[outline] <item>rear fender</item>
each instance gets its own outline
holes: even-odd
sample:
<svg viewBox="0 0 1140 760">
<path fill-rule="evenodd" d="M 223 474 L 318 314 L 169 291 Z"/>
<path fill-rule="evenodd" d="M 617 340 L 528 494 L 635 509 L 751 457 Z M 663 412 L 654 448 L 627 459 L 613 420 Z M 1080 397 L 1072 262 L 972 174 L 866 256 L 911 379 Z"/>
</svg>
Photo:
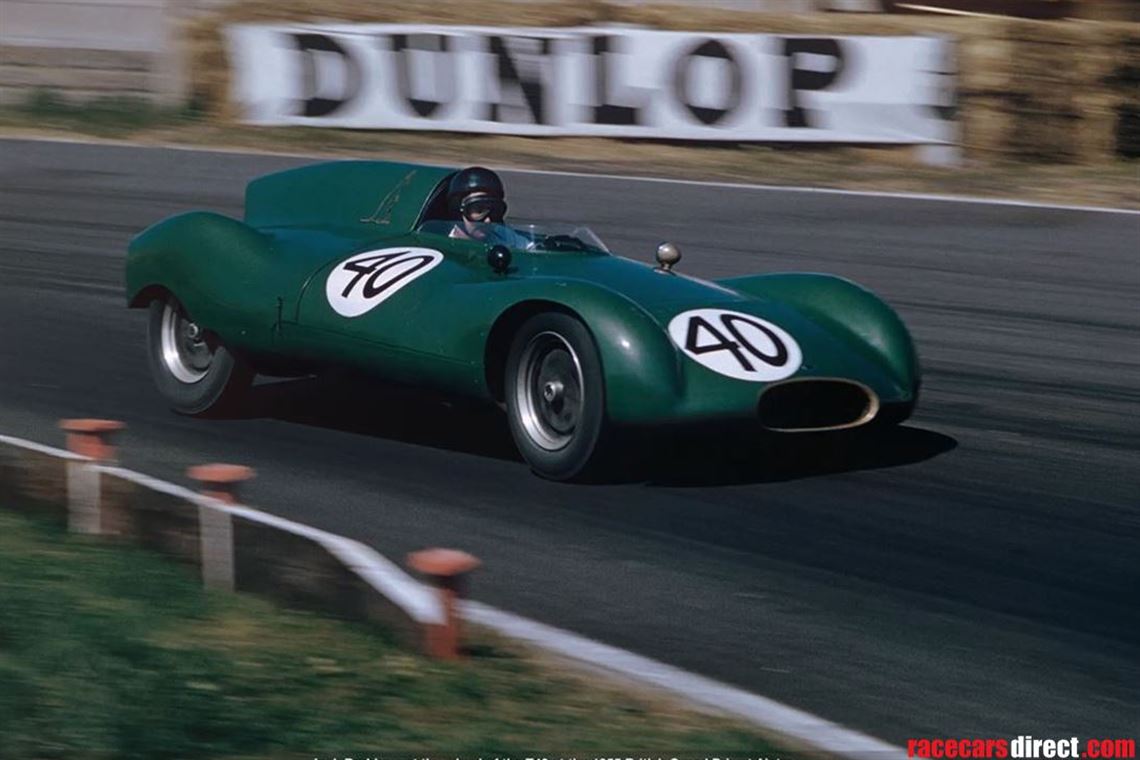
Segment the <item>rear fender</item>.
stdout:
<svg viewBox="0 0 1140 760">
<path fill-rule="evenodd" d="M 271 238 L 234 219 L 210 212 L 193 212 L 169 218 L 148 228 L 133 239 L 128 248 L 125 272 L 128 306 L 143 308 L 155 294 L 167 291 L 179 300 L 196 321 L 219 335 L 230 344 L 253 350 L 268 348 L 279 313 L 279 299 L 286 286 L 272 251 Z"/>
</svg>

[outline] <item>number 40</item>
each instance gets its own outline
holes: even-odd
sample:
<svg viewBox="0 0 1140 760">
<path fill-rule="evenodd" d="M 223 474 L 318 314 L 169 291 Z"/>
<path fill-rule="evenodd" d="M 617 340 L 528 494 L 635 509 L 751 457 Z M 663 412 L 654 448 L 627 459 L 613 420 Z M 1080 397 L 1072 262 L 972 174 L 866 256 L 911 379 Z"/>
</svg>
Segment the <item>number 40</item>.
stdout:
<svg viewBox="0 0 1140 760">
<path fill-rule="evenodd" d="M 685 349 L 696 355 L 724 351 L 729 351 L 745 372 L 755 372 L 755 367 L 749 359 L 748 354 L 764 363 L 774 367 L 781 367 L 788 362 L 788 351 L 782 340 L 770 329 L 762 323 L 736 314 L 720 314 L 719 319 L 723 328 L 723 332 L 702 316 L 695 316 L 689 319 L 685 342 Z M 770 355 L 764 353 L 750 342 L 739 330 L 736 323 L 743 323 L 759 330 L 767 336 L 775 347 L 775 353 Z M 699 344 L 702 330 L 712 337 L 713 342 Z"/>
</svg>

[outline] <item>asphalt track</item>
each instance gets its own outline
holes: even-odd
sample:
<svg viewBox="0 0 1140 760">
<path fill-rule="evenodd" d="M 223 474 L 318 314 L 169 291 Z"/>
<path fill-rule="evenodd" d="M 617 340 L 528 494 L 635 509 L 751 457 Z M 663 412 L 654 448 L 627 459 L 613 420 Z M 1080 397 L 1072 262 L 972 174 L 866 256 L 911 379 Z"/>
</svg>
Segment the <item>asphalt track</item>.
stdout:
<svg viewBox="0 0 1140 760">
<path fill-rule="evenodd" d="M 215 460 L 246 463 L 260 471 L 246 493 L 254 506 L 362 540 L 394 559 L 428 544 L 465 548 L 485 560 L 472 589 L 479 600 L 753 690 L 893 742 L 919 736 L 1132 736 L 1140 733 L 1140 215 L 698 186 L 525 173 L 507 175 L 512 213 L 532 220 L 585 221 L 619 252 L 646 259 L 661 238 L 681 244 L 684 270 L 706 278 L 778 270 L 823 270 L 858 279 L 894 303 L 913 329 L 926 367 L 923 402 L 912 422 L 873 447 L 807 446 L 750 449 L 733 440 L 709 440 L 668 450 L 649 480 L 589 487 L 541 482 L 515 457 L 500 413 L 356 381 L 300 381 L 264 388 L 249 418 L 202 422 L 169 414 L 152 387 L 143 354 L 144 315 L 123 308 L 121 279 L 125 243 L 137 230 L 171 213 L 201 207 L 239 215 L 244 182 L 260 173 L 305 162 L 291 158 L 0 140 L 0 431 L 58 444 L 58 417 L 98 415 L 126 420 L 124 465 L 180 482 L 186 465 Z"/>
</svg>

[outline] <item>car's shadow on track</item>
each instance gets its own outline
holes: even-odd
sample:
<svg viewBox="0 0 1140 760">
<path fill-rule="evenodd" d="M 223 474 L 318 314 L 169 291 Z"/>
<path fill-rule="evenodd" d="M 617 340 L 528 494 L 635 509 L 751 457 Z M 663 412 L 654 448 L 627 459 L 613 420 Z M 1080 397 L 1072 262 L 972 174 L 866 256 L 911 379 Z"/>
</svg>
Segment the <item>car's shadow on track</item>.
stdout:
<svg viewBox="0 0 1140 760">
<path fill-rule="evenodd" d="M 642 483 L 657 487 L 704 487 L 786 481 L 842 472 L 902 466 L 927 460 L 957 447 L 952 437 L 910 425 L 878 431 L 849 431 L 821 434 L 766 434 L 752 430 L 652 430 L 622 437 L 612 454 L 613 466 L 590 482 L 597 485 Z M 351 374 L 268 382 L 255 387 L 241 417 L 267 418 L 521 463 L 504 415 L 499 409 L 412 388 L 383 384 Z"/>
<path fill-rule="evenodd" d="M 658 452 L 652 461 L 643 463 L 645 483 L 652 486 L 673 487 L 701 487 L 787 481 L 844 472 L 894 467 L 918 463 L 952 450 L 958 442 L 950 436 L 911 425 L 904 425 L 879 430 L 802 434 L 707 431 L 680 437 L 663 452 Z"/>
<path fill-rule="evenodd" d="M 499 459 L 522 462 L 511 438 L 505 415 L 498 409 L 408 387 L 384 384 L 350 375 L 329 375 L 265 383 L 256 385 L 240 416 L 251 418 L 268 418 Z"/>
</svg>

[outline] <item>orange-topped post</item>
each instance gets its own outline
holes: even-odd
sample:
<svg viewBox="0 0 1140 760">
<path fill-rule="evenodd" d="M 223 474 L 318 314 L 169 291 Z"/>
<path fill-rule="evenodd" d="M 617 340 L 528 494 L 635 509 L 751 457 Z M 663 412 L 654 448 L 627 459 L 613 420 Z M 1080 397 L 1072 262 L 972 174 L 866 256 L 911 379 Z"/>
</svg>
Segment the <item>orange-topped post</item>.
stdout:
<svg viewBox="0 0 1140 760">
<path fill-rule="evenodd" d="M 67 449 L 73 453 L 100 462 L 111 462 L 116 460 L 116 448 L 111 441 L 112 435 L 126 427 L 125 423 L 116 420 L 88 418 L 59 420 L 59 427 L 67 433 L 66 442 Z"/>
<path fill-rule="evenodd" d="M 240 465 L 215 463 L 189 467 L 186 475 L 200 484 L 200 491 L 204 495 L 229 504 L 238 504 L 237 494 L 240 484 L 255 477 L 255 472 L 252 468 Z"/>
<path fill-rule="evenodd" d="M 455 602 L 465 593 L 467 575 L 482 564 L 479 560 L 469 553 L 454 549 L 430 548 L 409 554 L 407 560 L 408 566 L 428 578 L 438 589 L 445 616 L 444 624 L 427 626 L 426 647 L 429 655 L 440 659 L 453 660 L 459 658 L 460 624 Z"/>
</svg>

